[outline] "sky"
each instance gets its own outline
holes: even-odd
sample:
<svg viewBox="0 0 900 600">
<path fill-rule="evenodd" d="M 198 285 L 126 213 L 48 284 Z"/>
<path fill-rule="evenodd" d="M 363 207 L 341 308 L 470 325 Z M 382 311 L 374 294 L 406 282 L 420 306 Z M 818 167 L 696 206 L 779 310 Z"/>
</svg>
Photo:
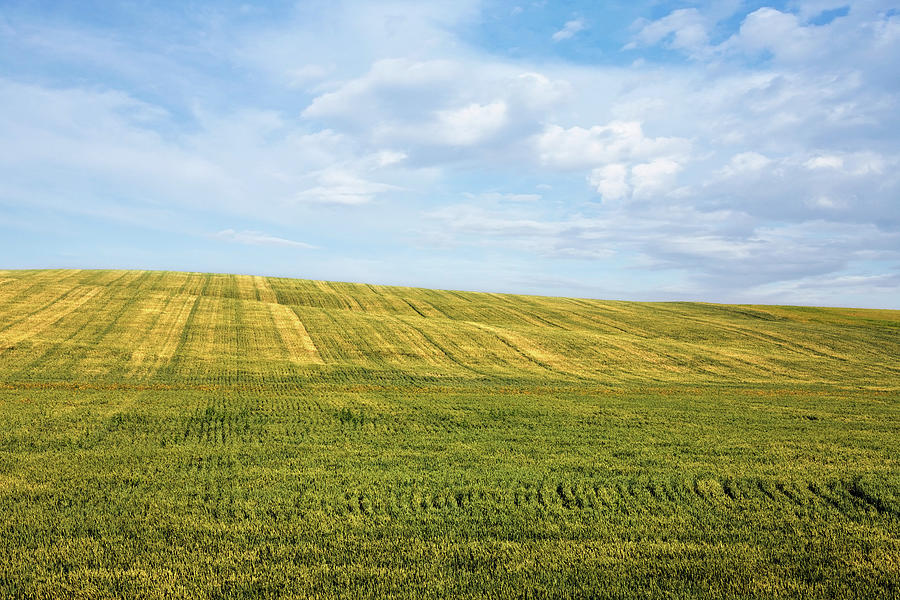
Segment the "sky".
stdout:
<svg viewBox="0 0 900 600">
<path fill-rule="evenodd" d="M 643 1 L 263 2 L 196 1 L 62 2 L 2 0 L 0 9 L 0 268 L 130 268 L 239 273 L 454 289 L 631 300 L 675 300 L 900 308 L 900 3 L 876 1 L 694 2 Z"/>
</svg>

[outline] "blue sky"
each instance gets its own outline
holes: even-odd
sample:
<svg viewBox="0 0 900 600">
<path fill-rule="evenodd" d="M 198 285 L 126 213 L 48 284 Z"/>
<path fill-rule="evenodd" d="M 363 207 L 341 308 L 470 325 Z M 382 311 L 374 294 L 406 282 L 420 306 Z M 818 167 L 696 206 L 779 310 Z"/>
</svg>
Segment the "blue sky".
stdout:
<svg viewBox="0 0 900 600">
<path fill-rule="evenodd" d="M 460 289 L 606 298 L 900 307 L 900 14 L 895 3 L 875 1 L 699 2 L 285 2 L 7 2 L 0 11 L 0 268 L 113 267 L 230 272 Z"/>
</svg>

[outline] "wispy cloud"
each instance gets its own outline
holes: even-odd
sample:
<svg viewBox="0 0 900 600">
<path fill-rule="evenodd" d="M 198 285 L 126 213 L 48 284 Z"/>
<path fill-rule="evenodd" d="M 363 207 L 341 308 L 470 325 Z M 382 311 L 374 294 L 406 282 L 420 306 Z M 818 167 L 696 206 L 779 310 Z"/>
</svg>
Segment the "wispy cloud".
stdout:
<svg viewBox="0 0 900 600">
<path fill-rule="evenodd" d="M 307 249 L 314 249 L 318 247 L 307 243 L 282 238 L 258 231 L 249 230 L 239 231 L 232 229 L 226 229 L 211 235 L 217 239 L 240 244 L 270 246 L 277 246 Z"/>
<path fill-rule="evenodd" d="M 329 168 L 318 173 L 315 178 L 318 184 L 297 193 L 295 197 L 298 201 L 306 203 L 352 206 L 366 204 L 372 201 L 378 194 L 399 189 L 397 186 L 365 180 L 349 170 L 340 168 Z"/>
<path fill-rule="evenodd" d="M 554 42 L 558 42 L 572 38 L 578 33 L 587 28 L 584 21 L 580 18 L 578 19 L 570 20 L 565 23 L 563 27 L 552 35 L 552 39 Z"/>
</svg>

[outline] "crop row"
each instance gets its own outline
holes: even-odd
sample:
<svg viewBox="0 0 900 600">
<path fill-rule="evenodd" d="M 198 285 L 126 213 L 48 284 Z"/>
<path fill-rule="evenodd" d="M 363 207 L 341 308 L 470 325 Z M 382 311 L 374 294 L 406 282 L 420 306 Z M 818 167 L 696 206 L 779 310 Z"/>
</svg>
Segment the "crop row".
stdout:
<svg viewBox="0 0 900 600">
<path fill-rule="evenodd" d="M 900 505 L 889 491 L 876 489 L 856 481 L 843 481 L 824 483 L 775 481 L 758 478 L 735 479 L 707 477 L 685 481 L 649 482 L 621 482 L 615 485 L 594 485 L 590 483 L 522 484 L 512 489 L 468 488 L 431 491 L 411 489 L 406 486 L 345 493 L 343 500 L 330 507 L 332 511 L 370 515 L 418 512 L 473 511 L 504 512 L 520 510 L 555 511 L 587 511 L 607 514 L 612 516 L 676 510 L 680 507 L 704 506 L 708 509 L 741 511 L 749 507 L 798 512 L 829 513 L 848 517 L 881 514 L 890 517 L 900 517 Z"/>
</svg>

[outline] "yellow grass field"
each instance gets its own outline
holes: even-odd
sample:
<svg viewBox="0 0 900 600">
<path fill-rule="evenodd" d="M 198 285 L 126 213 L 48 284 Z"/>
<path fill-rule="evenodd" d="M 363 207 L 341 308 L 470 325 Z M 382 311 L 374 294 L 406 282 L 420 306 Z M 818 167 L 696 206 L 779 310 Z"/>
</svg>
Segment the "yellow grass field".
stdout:
<svg viewBox="0 0 900 600">
<path fill-rule="evenodd" d="M 0 271 L 0 596 L 20 598 L 506 597 L 587 598 L 897 598 L 900 587 L 900 311 L 691 303 L 644 303 L 494 294 L 220 274 L 123 271 Z"/>
</svg>

